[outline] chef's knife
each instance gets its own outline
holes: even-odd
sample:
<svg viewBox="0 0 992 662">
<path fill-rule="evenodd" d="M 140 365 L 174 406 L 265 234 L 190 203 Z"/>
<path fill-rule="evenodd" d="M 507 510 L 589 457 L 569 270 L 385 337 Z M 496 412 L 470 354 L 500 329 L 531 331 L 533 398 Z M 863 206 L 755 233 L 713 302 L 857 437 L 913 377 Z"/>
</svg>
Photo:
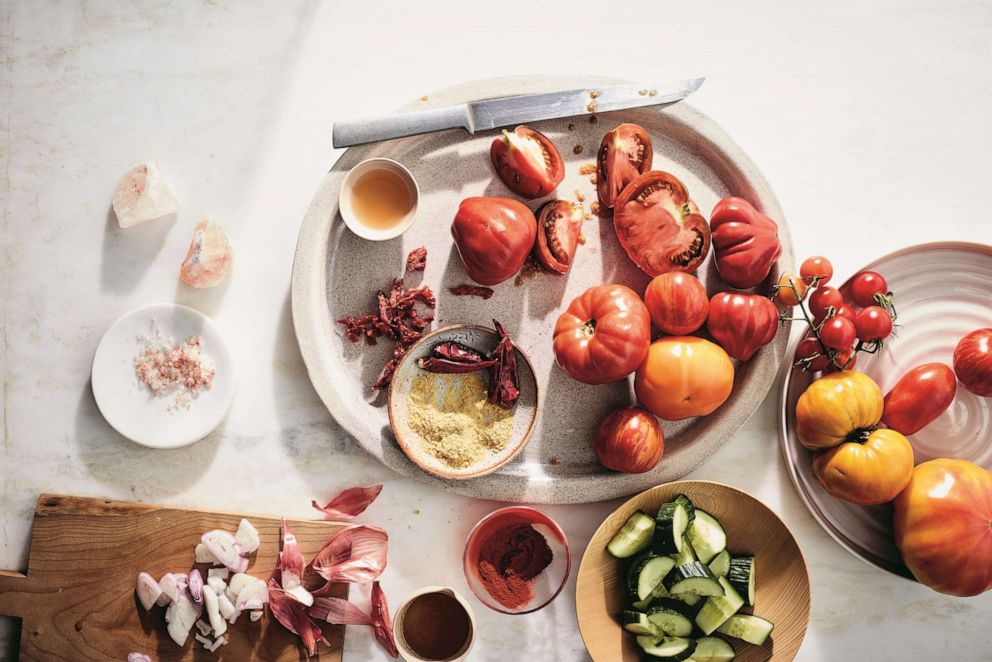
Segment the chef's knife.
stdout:
<svg viewBox="0 0 992 662">
<path fill-rule="evenodd" d="M 455 128 L 463 128 L 470 133 L 537 121 L 648 106 L 671 104 L 683 99 L 699 88 L 706 79 L 699 77 L 650 87 L 630 84 L 585 88 L 554 92 L 496 98 L 470 102 L 465 104 L 364 119 L 335 122 L 332 131 L 332 144 L 337 148 Z"/>
</svg>

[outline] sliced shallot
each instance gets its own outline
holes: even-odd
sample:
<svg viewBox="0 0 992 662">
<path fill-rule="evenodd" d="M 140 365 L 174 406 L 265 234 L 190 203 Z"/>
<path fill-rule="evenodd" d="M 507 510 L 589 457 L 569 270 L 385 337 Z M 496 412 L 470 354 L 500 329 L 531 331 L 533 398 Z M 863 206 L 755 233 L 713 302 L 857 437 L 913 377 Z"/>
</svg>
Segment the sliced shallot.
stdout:
<svg viewBox="0 0 992 662">
<path fill-rule="evenodd" d="M 220 562 L 213 555 L 202 542 L 196 545 L 195 550 L 195 563 L 206 563 L 220 565 Z"/>
<path fill-rule="evenodd" d="M 214 557 L 223 565 L 235 572 L 243 572 L 247 569 L 248 559 L 241 555 L 241 549 L 233 534 L 219 529 L 207 532 L 201 537 L 202 542 Z"/>
<path fill-rule="evenodd" d="M 317 650 L 317 643 L 322 642 L 329 645 L 319 627 L 312 622 L 303 605 L 280 588 L 278 584 L 278 570 L 269 581 L 269 587 L 270 609 L 272 614 L 281 625 L 291 632 L 301 637 L 306 651 L 309 656 L 315 655 Z"/>
<path fill-rule="evenodd" d="M 359 625 L 372 626 L 371 617 L 346 599 L 331 597 L 333 598 L 317 598 L 313 606 L 308 612 L 314 618 L 338 625 Z"/>
<path fill-rule="evenodd" d="M 130 652 L 127 657 L 127 662 L 153 662 L 151 657 L 143 653 L 137 652 Z"/>
<path fill-rule="evenodd" d="M 217 596 L 220 615 L 225 619 L 233 623 L 232 618 L 236 619 L 238 613 L 239 613 L 235 606 L 224 593 L 219 593 Z"/>
<path fill-rule="evenodd" d="M 177 601 L 179 596 L 184 593 L 187 585 L 187 575 L 183 573 L 167 573 L 158 581 L 164 596 L 167 598 L 165 604 Z"/>
<path fill-rule="evenodd" d="M 217 595 L 211 587 L 208 585 L 204 587 L 204 604 L 208 619 L 215 635 L 220 635 L 227 631 L 227 622 L 221 615 L 219 609 L 219 603 Z"/>
<path fill-rule="evenodd" d="M 269 589 L 267 584 L 261 580 L 256 581 L 244 587 L 238 594 L 235 606 L 238 611 L 251 610 L 260 610 L 265 603 L 269 601 Z"/>
<path fill-rule="evenodd" d="M 157 603 L 163 592 L 161 588 L 151 575 L 145 572 L 138 573 L 136 584 L 136 592 L 143 609 L 148 610 Z"/>
<path fill-rule="evenodd" d="M 329 582 L 316 593 L 320 594 L 329 590 L 330 583 L 341 582 L 368 583 L 378 578 L 385 569 L 387 561 L 388 534 L 380 528 L 368 525 L 355 525 L 340 530 L 333 535 L 310 563 L 310 567 Z"/>
<path fill-rule="evenodd" d="M 227 596 L 234 602 L 242 590 L 249 585 L 255 582 L 262 580 L 244 573 L 237 573 L 230 578 L 226 592 Z"/>
<path fill-rule="evenodd" d="M 246 519 L 241 519 L 239 526 L 235 535 L 236 542 L 241 546 L 242 553 L 247 554 L 255 552 L 260 547 L 260 537 L 256 528 Z"/>
<path fill-rule="evenodd" d="M 315 499 L 312 503 L 314 508 L 324 513 L 333 519 L 348 520 L 362 513 L 378 496 L 382 489 L 382 485 L 375 485 L 368 487 L 355 487 L 344 490 L 322 508 Z"/>
<path fill-rule="evenodd" d="M 262 617 L 264 612 L 261 610 L 251 610 L 250 613 L 250 621 L 255 622 L 259 621 Z"/>
<path fill-rule="evenodd" d="M 194 602 L 198 603 L 202 602 L 202 596 L 204 584 L 202 577 L 202 575 L 198 569 L 194 568 L 188 574 L 187 581 L 189 593 Z"/>
<path fill-rule="evenodd" d="M 166 612 L 167 630 L 171 638 L 180 646 L 184 646 L 190 632 L 203 610 L 203 606 L 192 602 L 183 591 L 170 605 Z"/>
</svg>

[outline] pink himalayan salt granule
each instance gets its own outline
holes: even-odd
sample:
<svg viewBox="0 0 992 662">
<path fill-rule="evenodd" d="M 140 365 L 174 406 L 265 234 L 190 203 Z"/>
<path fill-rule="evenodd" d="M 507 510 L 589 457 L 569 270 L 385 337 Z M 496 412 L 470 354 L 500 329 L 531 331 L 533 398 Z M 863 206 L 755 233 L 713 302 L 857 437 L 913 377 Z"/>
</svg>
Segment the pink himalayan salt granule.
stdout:
<svg viewBox="0 0 992 662">
<path fill-rule="evenodd" d="M 189 407 L 193 398 L 197 397 L 200 391 L 211 387 L 215 374 L 214 368 L 210 366 L 201 349 L 201 336 L 194 336 L 179 344 L 168 346 L 156 340 L 146 340 L 144 346 L 134 358 L 135 369 L 139 380 L 156 396 L 162 397 L 176 392 L 173 407 Z"/>
</svg>

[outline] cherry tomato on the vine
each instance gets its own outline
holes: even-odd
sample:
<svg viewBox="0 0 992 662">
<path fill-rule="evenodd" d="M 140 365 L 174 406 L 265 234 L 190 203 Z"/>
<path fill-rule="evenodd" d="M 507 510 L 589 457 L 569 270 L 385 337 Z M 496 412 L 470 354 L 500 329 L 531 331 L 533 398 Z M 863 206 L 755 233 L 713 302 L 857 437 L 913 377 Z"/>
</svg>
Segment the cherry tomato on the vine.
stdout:
<svg viewBox="0 0 992 662">
<path fill-rule="evenodd" d="M 805 282 L 793 274 L 786 274 L 782 275 L 778 283 L 778 289 L 775 296 L 776 301 L 781 305 L 786 306 L 793 306 L 798 305 L 801 300 L 805 299 L 808 286 Z"/>
<path fill-rule="evenodd" d="M 835 349 L 839 351 L 849 350 L 853 345 L 857 337 L 857 333 L 854 323 L 844 317 L 834 317 L 825 322 L 819 331 L 821 341 L 829 348 Z"/>
<path fill-rule="evenodd" d="M 881 340 L 889 336 L 892 330 L 892 320 L 887 311 L 879 306 L 870 306 L 861 310 L 855 318 L 854 322 L 858 338 L 866 342 Z"/>
<path fill-rule="evenodd" d="M 856 304 L 863 307 L 871 306 L 876 304 L 875 295 L 880 294 L 885 295 L 888 291 L 887 281 L 878 272 L 866 271 L 858 274 L 854 277 L 850 287 L 851 297 Z"/>
<path fill-rule="evenodd" d="M 836 309 L 835 317 L 843 317 L 848 319 L 853 322 L 856 318 L 856 311 L 850 306 L 845 303 Z"/>
<path fill-rule="evenodd" d="M 802 340 L 797 347 L 796 354 L 796 362 L 814 357 L 805 364 L 805 370 L 812 372 L 817 372 L 822 371 L 828 367 L 829 363 L 828 357 L 826 356 L 820 343 L 815 337 L 810 336 Z"/>
<path fill-rule="evenodd" d="M 857 362 L 857 355 L 853 348 L 837 351 L 832 361 L 827 367 L 826 372 L 834 372 L 842 370 L 853 370 Z"/>
<path fill-rule="evenodd" d="M 810 295 L 808 304 L 810 313 L 813 315 L 814 322 L 818 324 L 826 318 L 828 310 L 831 306 L 836 311 L 844 305 L 844 300 L 842 295 L 839 290 L 828 285 L 821 285 L 814 290 Z"/>
<path fill-rule="evenodd" d="M 833 274 L 833 268 L 831 263 L 827 258 L 820 256 L 814 256 L 805 260 L 802 264 L 800 270 L 800 276 L 805 279 L 817 279 L 818 284 L 822 286 L 829 282 Z"/>
</svg>

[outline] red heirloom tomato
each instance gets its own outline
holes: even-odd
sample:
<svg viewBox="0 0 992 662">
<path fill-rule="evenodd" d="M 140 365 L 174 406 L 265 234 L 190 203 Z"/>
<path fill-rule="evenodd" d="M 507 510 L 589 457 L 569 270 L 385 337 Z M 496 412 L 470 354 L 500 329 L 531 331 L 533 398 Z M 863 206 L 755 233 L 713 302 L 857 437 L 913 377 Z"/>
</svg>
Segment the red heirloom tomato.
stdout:
<svg viewBox="0 0 992 662">
<path fill-rule="evenodd" d="M 707 222 L 691 199 L 683 183 L 670 173 L 658 171 L 649 171 L 640 176 L 628 185 L 616 200 L 614 212 L 614 225 L 619 241 L 632 261 L 642 270 L 652 276 L 672 271 L 692 272 L 699 266 L 707 255 L 710 245 L 710 230 Z"/>
<path fill-rule="evenodd" d="M 650 317 L 647 309 L 636 293 L 625 285 L 609 284 L 590 288 L 573 300 L 566 311 L 558 319 L 554 331 L 553 348 L 558 365 L 574 379 L 587 384 L 603 384 L 618 381 L 633 372 L 644 359 L 650 343 Z"/>
<path fill-rule="evenodd" d="M 503 130 L 503 136 L 495 139 L 491 147 L 490 156 L 497 173 L 504 184 L 516 193 L 528 199 L 538 198 L 548 194 L 555 189 L 564 177 L 564 162 L 558 149 L 546 136 L 526 126 L 519 126 L 512 132 Z"/>
<path fill-rule="evenodd" d="M 707 329 L 720 346 L 733 358 L 743 361 L 749 360 L 759 348 L 769 343 L 775 337 L 779 323 L 778 309 L 770 300 L 760 295 L 734 292 L 717 293 L 710 301 L 707 322 Z"/>
<path fill-rule="evenodd" d="M 982 397 L 992 397 L 992 328 L 982 328 L 974 331 L 965 336 L 956 347 L 953 358 L 954 370 L 958 379 L 967 390 Z"/>
<path fill-rule="evenodd" d="M 992 473 L 969 461 L 954 459 L 936 459 L 922 463 L 915 468 L 909 484 L 895 499 L 893 520 L 896 545 L 907 567 L 920 582 L 939 592 L 957 596 L 975 596 L 992 588 Z"/>
<path fill-rule="evenodd" d="M 624 407 L 613 412 L 602 421 L 595 437 L 594 448 L 598 461 L 607 468 L 628 473 L 642 473 L 648 471 L 656 466 L 664 451 L 664 438 L 662 430 L 655 417 L 641 407 Z"/>
<path fill-rule="evenodd" d="M 537 217 L 537 239 L 535 250 L 538 260 L 547 268 L 560 273 L 567 273 L 577 248 L 584 218 L 582 207 L 564 200 L 554 200 L 546 203 L 539 209 Z"/>
<path fill-rule="evenodd" d="M 655 326 L 665 333 L 672 335 L 686 335 L 699 329 L 706 321 L 709 304 L 706 289 L 694 275 L 679 272 L 669 272 L 655 277 L 649 284 L 645 292 L 644 300 Z"/>
<path fill-rule="evenodd" d="M 886 426 L 905 435 L 913 435 L 934 420 L 948 408 L 954 399 L 956 392 L 956 381 L 954 373 L 949 367 L 941 363 L 928 363 L 916 367 L 905 374 L 885 397 L 882 421 Z"/>
<path fill-rule="evenodd" d="M 747 200 L 737 197 L 729 197 L 718 202 L 711 215 L 710 225 L 717 269 L 724 281 L 734 287 L 744 289 L 757 286 L 768 276 L 774 263 L 781 254 L 781 244 L 779 240 L 775 221 L 758 211 Z"/>
<path fill-rule="evenodd" d="M 497 284 L 509 278 L 520 269 L 534 245 L 537 232 L 535 216 L 526 206 L 515 200 L 503 198 L 471 197 L 462 201 L 452 224 L 451 231 L 460 257 L 467 274 L 478 283 L 485 286 Z"/>
<path fill-rule="evenodd" d="M 604 135 L 597 158 L 597 192 L 600 203 L 604 209 L 611 210 L 618 196 L 629 183 L 651 168 L 653 149 L 651 139 L 643 128 L 635 124 L 625 123 Z"/>
<path fill-rule="evenodd" d="M 635 390 L 639 403 L 663 420 L 677 420 L 710 414 L 724 403 L 732 391 L 734 378 L 734 366 L 726 352 L 716 344 L 702 338 L 691 336 L 674 336 L 661 338 L 652 343 L 645 359 L 638 369 L 634 379 Z"/>
</svg>

